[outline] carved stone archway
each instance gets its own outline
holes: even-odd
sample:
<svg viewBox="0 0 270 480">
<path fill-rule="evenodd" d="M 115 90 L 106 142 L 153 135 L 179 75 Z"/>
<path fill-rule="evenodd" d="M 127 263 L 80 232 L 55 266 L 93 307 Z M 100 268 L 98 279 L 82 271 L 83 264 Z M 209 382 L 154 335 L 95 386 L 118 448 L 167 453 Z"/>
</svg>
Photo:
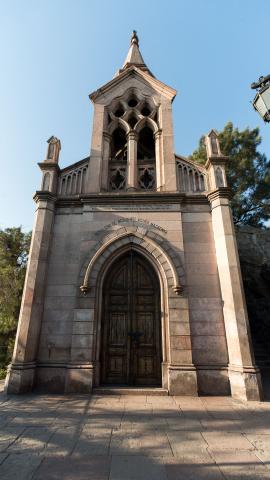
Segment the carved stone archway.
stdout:
<svg viewBox="0 0 270 480">
<path fill-rule="evenodd" d="M 192 395 L 197 394 L 197 387 L 196 372 L 192 360 L 188 301 L 183 287 L 184 281 L 184 272 L 178 255 L 164 238 L 147 228 L 131 226 L 119 228 L 103 238 L 91 252 L 91 258 L 86 259 L 80 274 L 81 282 L 81 290 L 85 297 L 87 308 L 87 298 L 89 302 L 89 306 L 85 311 L 94 321 L 92 353 L 93 371 L 94 369 L 93 383 L 99 386 L 100 376 L 99 360 L 101 325 L 102 303 L 102 290 L 107 271 L 116 259 L 131 249 L 138 252 L 148 260 L 156 271 L 160 282 L 161 304 L 162 354 L 162 386 L 168 389 L 171 394 L 187 394 Z"/>
</svg>

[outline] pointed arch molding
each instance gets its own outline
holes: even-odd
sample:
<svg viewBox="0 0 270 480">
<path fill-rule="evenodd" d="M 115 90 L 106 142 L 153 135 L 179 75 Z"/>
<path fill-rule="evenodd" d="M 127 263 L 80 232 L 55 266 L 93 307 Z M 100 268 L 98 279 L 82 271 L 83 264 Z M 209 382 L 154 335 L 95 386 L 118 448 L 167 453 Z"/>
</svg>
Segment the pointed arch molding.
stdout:
<svg viewBox="0 0 270 480">
<path fill-rule="evenodd" d="M 81 273 L 83 280 L 80 290 L 85 294 L 95 285 L 99 272 L 110 256 L 127 246 L 140 247 L 141 251 L 146 251 L 161 268 L 166 276 L 168 286 L 172 289 L 175 294 L 180 295 L 183 290 L 183 286 L 180 280 L 184 273 L 178 256 L 171 247 L 166 248 L 166 253 L 160 244 L 167 242 L 157 234 L 139 226 L 135 231 L 131 228 L 123 227 L 105 237 L 97 246 L 92 253 L 91 259 L 86 261 Z"/>
</svg>

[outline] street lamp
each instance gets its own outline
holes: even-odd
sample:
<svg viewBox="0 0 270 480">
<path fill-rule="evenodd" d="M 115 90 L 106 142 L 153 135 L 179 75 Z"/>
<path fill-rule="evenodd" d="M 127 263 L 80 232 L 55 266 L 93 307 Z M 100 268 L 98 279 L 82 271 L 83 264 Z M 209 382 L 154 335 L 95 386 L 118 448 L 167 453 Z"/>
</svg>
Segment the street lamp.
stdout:
<svg viewBox="0 0 270 480">
<path fill-rule="evenodd" d="M 266 77 L 261 76 L 258 82 L 251 83 L 251 88 L 257 90 L 256 95 L 252 103 L 254 108 L 260 115 L 265 122 L 270 122 L 270 75 L 264 76 Z"/>
</svg>

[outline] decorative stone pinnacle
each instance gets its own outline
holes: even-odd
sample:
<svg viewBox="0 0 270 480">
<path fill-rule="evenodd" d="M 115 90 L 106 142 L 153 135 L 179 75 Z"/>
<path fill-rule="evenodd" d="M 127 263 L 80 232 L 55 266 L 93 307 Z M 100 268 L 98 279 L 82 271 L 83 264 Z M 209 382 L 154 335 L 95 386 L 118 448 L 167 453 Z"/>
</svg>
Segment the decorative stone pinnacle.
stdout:
<svg viewBox="0 0 270 480">
<path fill-rule="evenodd" d="M 133 44 L 137 44 L 139 47 L 139 39 L 137 35 L 137 31 L 135 30 L 133 30 L 133 33 L 131 39 L 131 45 Z"/>
</svg>

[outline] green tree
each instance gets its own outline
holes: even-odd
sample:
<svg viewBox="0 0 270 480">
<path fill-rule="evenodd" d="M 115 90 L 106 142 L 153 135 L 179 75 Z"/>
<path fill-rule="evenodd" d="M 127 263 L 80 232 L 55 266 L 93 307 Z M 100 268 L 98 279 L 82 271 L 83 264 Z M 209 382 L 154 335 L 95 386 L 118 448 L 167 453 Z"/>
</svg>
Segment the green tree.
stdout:
<svg viewBox="0 0 270 480">
<path fill-rule="evenodd" d="M 228 122 L 222 131 L 218 132 L 221 149 L 222 153 L 229 157 L 226 170 L 227 174 L 228 184 L 231 188 L 233 193 L 232 206 L 233 216 L 235 224 L 247 224 L 259 227 L 263 227 L 266 221 L 270 219 L 270 162 L 265 155 L 258 151 L 258 147 L 261 143 L 261 139 L 258 128 L 252 129 L 247 128 L 241 131 L 234 127 L 232 122 Z M 204 136 L 199 141 L 198 149 L 193 152 L 191 159 L 199 163 L 204 164 L 206 160 L 206 150 L 204 144 Z"/>
<path fill-rule="evenodd" d="M 31 237 L 31 233 L 23 233 L 20 226 L 19 228 L 8 228 L 4 230 L 0 230 L 0 369 L 4 369 L 11 358 L 15 337 L 25 276 L 26 268 Z"/>
</svg>

